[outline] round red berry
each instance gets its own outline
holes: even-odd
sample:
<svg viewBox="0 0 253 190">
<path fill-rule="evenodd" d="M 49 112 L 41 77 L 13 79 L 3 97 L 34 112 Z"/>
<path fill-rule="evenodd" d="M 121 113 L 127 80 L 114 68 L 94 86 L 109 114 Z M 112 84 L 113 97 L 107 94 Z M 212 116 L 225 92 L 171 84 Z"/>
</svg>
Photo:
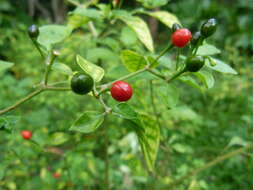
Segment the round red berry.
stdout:
<svg viewBox="0 0 253 190">
<path fill-rule="evenodd" d="M 126 82 L 122 81 L 118 81 L 113 83 L 110 91 L 112 96 L 115 100 L 120 101 L 120 102 L 129 100 L 132 96 L 132 89 L 131 85 Z"/>
<path fill-rule="evenodd" d="M 57 179 L 61 177 L 61 173 L 57 172 L 55 172 L 54 174 L 53 172 L 53 176 L 56 180 Z"/>
<path fill-rule="evenodd" d="M 192 36 L 191 32 L 187 29 L 185 28 L 181 28 L 183 29 L 179 29 L 175 31 L 172 35 L 172 43 L 173 45 L 181 48 L 187 45 L 187 43 L 191 40 Z"/>
<path fill-rule="evenodd" d="M 21 130 L 21 134 L 23 138 L 24 139 L 29 140 L 32 136 L 32 132 L 28 130 L 23 130 L 22 132 Z"/>
</svg>

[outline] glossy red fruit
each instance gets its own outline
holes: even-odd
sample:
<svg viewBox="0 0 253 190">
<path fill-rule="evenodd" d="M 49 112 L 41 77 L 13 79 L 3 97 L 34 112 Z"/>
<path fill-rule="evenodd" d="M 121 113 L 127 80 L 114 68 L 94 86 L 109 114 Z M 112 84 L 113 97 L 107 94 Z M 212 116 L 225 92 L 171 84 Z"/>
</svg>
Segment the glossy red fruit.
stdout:
<svg viewBox="0 0 253 190">
<path fill-rule="evenodd" d="M 185 28 L 181 28 L 183 29 L 179 29 L 175 31 L 172 35 L 172 43 L 174 46 L 182 48 L 182 47 L 186 46 L 189 41 L 191 40 L 192 36 L 191 32 L 187 29 Z"/>
<path fill-rule="evenodd" d="M 24 139 L 29 140 L 32 136 L 32 132 L 28 130 L 23 130 L 22 132 L 21 130 L 21 134 L 23 138 Z"/>
<path fill-rule="evenodd" d="M 53 176 L 56 180 L 57 179 L 61 177 L 61 173 L 57 172 L 55 172 L 54 174 L 53 172 Z"/>
<path fill-rule="evenodd" d="M 110 92 L 111 90 L 111 94 L 114 99 L 121 102 L 124 101 L 128 101 L 132 96 L 132 89 L 131 85 L 126 82 L 122 81 L 117 81 L 113 83 Z"/>
</svg>

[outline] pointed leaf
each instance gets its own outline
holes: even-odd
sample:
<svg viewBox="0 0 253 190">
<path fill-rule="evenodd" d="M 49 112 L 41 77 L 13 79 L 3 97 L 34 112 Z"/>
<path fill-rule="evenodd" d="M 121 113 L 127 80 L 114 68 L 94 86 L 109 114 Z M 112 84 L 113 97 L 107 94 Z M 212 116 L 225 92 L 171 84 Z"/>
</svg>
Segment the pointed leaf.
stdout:
<svg viewBox="0 0 253 190">
<path fill-rule="evenodd" d="M 160 131 L 159 127 L 156 122 L 157 121 L 152 120 L 149 116 L 145 115 L 141 115 L 143 126 L 146 129 L 143 131 L 141 131 L 137 133 L 138 139 L 142 149 L 147 165 L 149 170 L 152 171 L 154 170 L 154 167 L 157 156 L 158 148 L 159 148 L 160 136 Z"/>
<path fill-rule="evenodd" d="M 147 63 L 144 57 L 133 51 L 129 50 L 125 50 L 121 52 L 121 58 L 124 65 L 130 72 L 134 72 L 143 68 L 147 65 Z"/>
<path fill-rule="evenodd" d="M 37 41 L 42 45 L 48 50 L 50 50 L 53 44 L 55 44 L 61 42 L 69 36 L 71 32 L 71 30 L 69 27 L 61 25 L 46 25 L 39 28 L 39 30 L 40 32 Z"/>
<path fill-rule="evenodd" d="M 69 135 L 65 133 L 61 132 L 58 132 L 54 133 L 51 137 L 50 135 L 49 144 L 52 145 L 57 146 L 62 144 L 69 140 Z"/>
<path fill-rule="evenodd" d="M 100 127 L 104 120 L 104 114 L 100 112 L 94 111 L 86 111 L 76 120 L 70 128 L 70 130 L 75 131 L 77 131 L 83 133 L 89 133 L 93 132 L 98 128 Z"/>
<path fill-rule="evenodd" d="M 207 87 L 208 89 L 213 87 L 215 82 L 214 78 L 211 72 L 199 70 L 201 71 L 194 73 L 205 85 L 206 89 Z"/>
<path fill-rule="evenodd" d="M 236 74 L 234 75 L 238 74 L 236 70 L 235 70 L 229 65 L 220 60 L 216 59 L 210 57 L 211 60 L 212 58 L 212 61 L 216 63 L 215 66 L 212 66 L 209 60 L 207 58 L 206 63 L 206 64 L 208 67 L 209 68 L 216 71 L 223 73 L 232 74 Z"/>
<path fill-rule="evenodd" d="M 185 83 L 197 89 L 201 92 L 203 92 L 204 89 L 191 77 L 189 76 L 182 76 L 178 78 L 180 79 L 178 80 L 180 80 Z"/>
<path fill-rule="evenodd" d="M 170 28 L 172 28 L 172 25 L 175 23 L 180 24 L 180 23 L 178 19 L 175 15 L 170 13 L 166 11 L 158 11 L 154 12 L 142 12 L 145 13 L 153 17 L 154 17 Z"/>
<path fill-rule="evenodd" d="M 101 81 L 104 75 L 104 71 L 103 68 L 100 67 L 88 61 L 79 55 L 77 55 L 76 58 L 77 63 L 81 68 L 82 70 L 88 74 L 93 78 L 95 82 L 97 82 Z"/>
<path fill-rule="evenodd" d="M 4 71 L 4 70 L 8 69 L 14 65 L 14 63 L 0 60 L 0 72 Z"/>
<path fill-rule="evenodd" d="M 138 37 L 141 42 L 145 45 L 148 50 L 152 52 L 154 51 L 153 40 L 149 29 L 145 21 L 144 21 L 139 17 L 128 15 L 123 15 L 125 16 L 120 16 L 119 19 L 120 19 L 127 24 L 130 28 L 134 30 Z"/>
<path fill-rule="evenodd" d="M 53 64 L 52 67 L 53 70 L 58 71 L 64 74 L 68 75 L 72 75 L 73 73 L 71 68 L 67 65 L 63 63 L 57 62 Z"/>
<path fill-rule="evenodd" d="M 197 55 L 204 56 L 205 56 L 213 55 L 218 54 L 222 52 L 214 46 L 213 45 L 205 44 L 203 45 L 198 48 Z"/>
</svg>

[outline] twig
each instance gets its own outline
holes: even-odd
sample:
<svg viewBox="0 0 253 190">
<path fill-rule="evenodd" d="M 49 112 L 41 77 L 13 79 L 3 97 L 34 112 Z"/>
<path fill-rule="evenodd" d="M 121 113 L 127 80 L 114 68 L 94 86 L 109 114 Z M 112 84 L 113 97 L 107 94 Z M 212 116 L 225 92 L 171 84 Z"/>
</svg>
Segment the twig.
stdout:
<svg viewBox="0 0 253 190">
<path fill-rule="evenodd" d="M 197 175 L 201 172 L 213 166 L 222 162 L 227 159 L 242 153 L 246 151 L 248 149 L 253 148 L 253 144 L 250 144 L 246 146 L 238 149 L 236 150 L 218 157 L 212 161 L 206 164 L 202 167 L 196 169 L 190 172 L 184 176 L 176 180 L 172 183 L 167 186 L 170 188 L 176 187 L 175 186 L 180 184 L 184 181 L 191 178 L 192 177 Z"/>
<path fill-rule="evenodd" d="M 70 90 L 70 88 L 60 87 L 47 86 L 45 87 L 41 87 L 33 92 L 29 94 L 25 97 L 18 101 L 14 104 L 13 105 L 6 108 L 2 110 L 0 110 L 0 115 L 2 115 L 15 109 L 19 106 L 26 102 L 27 101 L 40 94 L 41 92 L 49 90 L 47 91 L 66 91 Z"/>
</svg>

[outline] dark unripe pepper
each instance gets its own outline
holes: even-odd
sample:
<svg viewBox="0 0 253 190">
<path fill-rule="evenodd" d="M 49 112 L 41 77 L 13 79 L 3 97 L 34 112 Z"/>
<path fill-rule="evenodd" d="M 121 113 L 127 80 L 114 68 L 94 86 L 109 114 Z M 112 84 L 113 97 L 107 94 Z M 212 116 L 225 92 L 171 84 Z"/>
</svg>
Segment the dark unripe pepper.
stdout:
<svg viewBox="0 0 253 190">
<path fill-rule="evenodd" d="M 113 83 L 110 91 L 111 92 L 111 96 L 116 100 L 120 102 L 127 101 L 132 97 L 132 89 L 131 85 L 126 82 L 122 81 L 117 81 Z"/>
<path fill-rule="evenodd" d="M 92 77 L 85 73 L 77 73 L 72 77 L 71 82 L 71 87 L 72 91 L 76 93 L 77 94 L 82 95 L 86 94 L 92 90 L 94 83 L 93 79 L 92 78 Z"/>
<path fill-rule="evenodd" d="M 186 70 L 190 72 L 196 72 L 198 71 L 204 66 L 205 60 L 202 56 L 193 56 L 195 57 L 191 57 L 186 60 Z"/>
<path fill-rule="evenodd" d="M 171 40 L 172 40 L 172 44 L 177 47 L 181 48 L 187 45 L 187 43 L 191 40 L 192 36 L 191 32 L 187 29 L 185 28 L 181 28 L 183 29 L 179 29 L 175 31 L 172 35 Z"/>
<path fill-rule="evenodd" d="M 200 41 L 202 37 L 201 33 L 202 32 L 198 31 L 197 32 L 196 31 L 192 37 L 191 42 L 191 44 L 194 46 L 198 45 L 198 44 Z"/>
<path fill-rule="evenodd" d="M 215 18 L 212 18 L 208 20 L 202 25 L 201 30 L 201 34 L 204 35 L 202 36 L 206 38 L 214 34 L 217 28 L 217 22 Z"/>
<path fill-rule="evenodd" d="M 30 38 L 37 38 L 39 34 L 39 28 L 35 25 L 31 25 L 28 29 L 28 34 Z"/>
<path fill-rule="evenodd" d="M 174 32 L 182 28 L 181 25 L 177 24 L 179 23 L 174 23 L 172 26 L 172 32 Z"/>
</svg>

